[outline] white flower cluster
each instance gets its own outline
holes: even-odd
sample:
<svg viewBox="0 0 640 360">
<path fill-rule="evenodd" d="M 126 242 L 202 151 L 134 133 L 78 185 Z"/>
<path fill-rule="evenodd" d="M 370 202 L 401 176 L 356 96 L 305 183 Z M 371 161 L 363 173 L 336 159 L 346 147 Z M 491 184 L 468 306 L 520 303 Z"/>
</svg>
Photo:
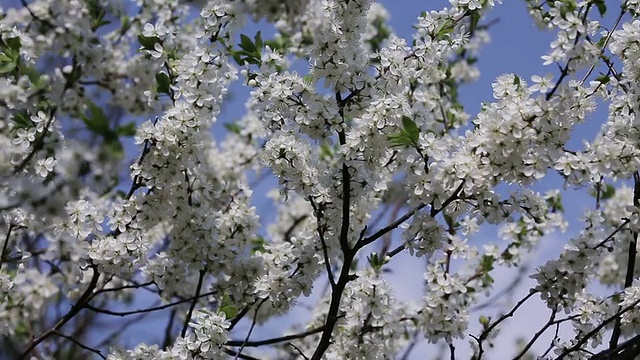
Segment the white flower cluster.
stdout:
<svg viewBox="0 0 640 360">
<path fill-rule="evenodd" d="M 214 359 L 221 358 L 224 353 L 220 348 L 228 338 L 226 329 L 229 325 L 224 316 L 204 311 L 201 311 L 194 315 L 194 321 L 189 325 L 193 328 L 193 332 L 186 337 L 182 337 L 178 338 L 175 344 L 166 350 L 160 349 L 157 345 L 149 346 L 145 344 L 141 344 L 134 349 L 126 351 L 119 349 L 111 353 L 107 358 L 109 360 L 183 360 Z"/>
<path fill-rule="evenodd" d="M 394 356 L 405 344 L 403 334 L 408 325 L 406 320 L 402 325 L 402 316 L 405 312 L 399 308 L 393 296 L 391 287 L 380 275 L 370 270 L 365 273 L 357 273 L 358 279 L 351 283 L 349 287 L 345 292 L 341 306 L 344 310 L 344 318 L 338 322 L 338 330 L 335 335 L 336 343 L 325 356 L 329 359 L 383 359 Z"/>
</svg>

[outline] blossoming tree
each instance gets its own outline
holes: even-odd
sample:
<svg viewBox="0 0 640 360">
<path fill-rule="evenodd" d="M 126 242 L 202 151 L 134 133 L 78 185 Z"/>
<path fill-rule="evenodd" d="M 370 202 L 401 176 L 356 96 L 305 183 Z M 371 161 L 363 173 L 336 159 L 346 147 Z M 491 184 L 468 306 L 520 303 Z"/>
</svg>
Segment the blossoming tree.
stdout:
<svg viewBox="0 0 640 360">
<path fill-rule="evenodd" d="M 636 265 L 640 204 L 640 8 L 638 0 L 615 3 L 598 0 L 525 1 L 533 22 L 556 35 L 544 63 L 558 68 L 558 76 L 533 76 L 531 84 L 516 74 L 500 75 L 493 84 L 493 99 L 472 119 L 457 99 L 458 87 L 478 76 L 474 58 L 490 27 L 483 16 L 498 0 L 451 0 L 450 8 L 416 14 L 415 33 L 411 39 L 398 38 L 386 25 L 386 10 L 372 0 L 208 0 L 197 11 L 175 0 L 139 0 L 128 5 L 116 0 L 21 0 L 20 6 L 0 10 L 0 334 L 3 340 L 1 354 L 10 358 L 207 359 L 399 359 L 418 340 L 444 344 L 452 360 L 461 344 L 470 344 L 472 359 L 487 358 L 487 348 L 499 339 L 501 325 L 531 299 L 543 299 L 550 319 L 540 328 L 533 328 L 516 358 L 524 358 L 542 334 L 556 332 L 541 359 L 630 359 L 640 352 L 640 266 Z M 553 172 L 562 176 L 565 186 L 589 188 L 596 200 L 585 212 L 583 229 L 557 256 L 529 274 L 537 284 L 498 317 L 471 310 L 491 291 L 496 266 L 518 267 L 544 234 L 566 227 L 560 191 L 538 194 L 531 187 Z M 415 272 L 426 280 L 421 301 L 406 303 L 397 299 L 384 271 L 404 252 L 425 260 L 427 268 Z M 163 312 L 169 325 L 158 331 L 164 342 L 123 348 L 113 334 L 97 345 L 95 340 L 155 312 Z M 319 298 L 308 321 L 280 337 L 254 340 L 254 326 L 290 312 L 297 301 L 313 294 Z M 572 132 L 598 105 L 609 109 L 596 140 L 577 149 L 566 146 Z M 265 226 L 253 204 L 252 188 L 263 173 L 278 179 L 272 194 L 275 221 Z M 231 83 L 237 81 L 251 88 L 244 117 L 233 123 L 219 117 Z M 483 224 L 498 224 L 507 241 L 479 246 L 469 240 Z M 274 37 L 242 33 L 246 20 L 264 20 L 275 25 Z M 134 137 L 139 154 L 127 163 L 126 137 Z M 137 310 L 135 299 L 141 295 L 159 300 L 154 306 Z M 227 134 L 213 138 L 212 125 L 225 120 Z M 605 12 L 617 12 L 614 24 L 602 23 Z M 572 329 L 571 336 L 559 336 L 560 327 Z M 116 304 L 125 304 L 126 311 L 112 310 Z"/>
</svg>

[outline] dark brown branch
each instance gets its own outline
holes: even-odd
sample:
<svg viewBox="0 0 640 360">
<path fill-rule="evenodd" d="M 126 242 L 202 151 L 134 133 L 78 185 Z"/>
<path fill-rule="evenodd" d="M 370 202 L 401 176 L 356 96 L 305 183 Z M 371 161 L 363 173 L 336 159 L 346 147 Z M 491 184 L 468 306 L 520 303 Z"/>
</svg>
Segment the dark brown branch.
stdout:
<svg viewBox="0 0 640 360">
<path fill-rule="evenodd" d="M 103 293 L 112 292 L 116 292 L 127 289 L 137 289 L 149 286 L 155 284 L 154 280 L 148 282 L 139 284 L 135 283 L 134 284 L 126 285 L 121 286 L 112 288 L 103 288 L 96 291 L 95 290 L 95 295 Z"/>
<path fill-rule="evenodd" d="M 342 165 L 341 173 L 342 181 L 342 218 L 339 241 L 343 254 L 349 251 L 350 247 L 348 239 L 348 235 L 350 224 L 351 182 L 351 178 L 349 172 L 349 168 L 346 163 L 346 158 Z M 344 107 L 347 101 L 342 99 L 340 92 L 336 92 L 335 97 L 340 110 L 338 110 L 343 122 L 344 122 Z M 338 136 L 340 145 L 346 145 L 346 137 L 345 132 L 342 130 L 338 132 Z"/>
<path fill-rule="evenodd" d="M 250 328 L 243 343 L 238 351 L 237 356 L 236 354 L 235 359 L 237 359 L 242 353 L 246 346 L 247 341 L 248 342 L 256 324 L 256 320 L 258 316 L 258 313 L 262 305 L 266 302 L 268 298 L 263 298 L 260 302 L 256 308 L 254 314 L 254 316 L 252 320 Z"/>
<path fill-rule="evenodd" d="M 328 248 L 324 236 L 324 232 L 321 221 L 323 215 L 321 210 L 315 203 L 313 199 L 309 195 L 308 199 L 314 211 L 315 216 L 317 221 L 317 230 L 321 243 L 325 265 L 329 282 L 331 288 L 335 288 L 335 280 L 333 272 L 331 267 L 330 260 L 328 254 Z"/>
<path fill-rule="evenodd" d="M 125 311 L 121 312 L 98 308 L 87 304 L 85 307 L 90 310 L 95 312 L 113 316 L 118 316 L 122 317 L 137 314 L 162 310 L 178 305 L 192 301 L 196 298 L 192 297 L 176 301 L 172 303 L 154 307 L 129 311 Z M 216 291 L 212 291 L 210 292 L 198 295 L 199 298 L 213 295 Z"/>
<path fill-rule="evenodd" d="M 93 271 L 93 275 L 89 285 L 76 304 L 72 306 L 70 310 L 50 329 L 30 342 L 22 353 L 19 359 L 26 359 L 31 351 L 33 351 L 37 346 L 48 338 L 53 335 L 84 308 L 88 306 L 88 303 L 91 299 L 93 295 L 93 291 L 97 284 L 100 274 L 97 269 L 97 266 L 93 265 L 92 267 Z"/>
<path fill-rule="evenodd" d="M 617 346 L 616 348 L 603 350 L 603 351 L 594 355 L 590 360 L 632 360 L 637 359 L 637 356 L 640 355 L 640 335 L 637 335 Z"/>
<path fill-rule="evenodd" d="M 255 300 L 251 305 L 246 306 L 232 319 L 230 321 L 231 324 L 227 330 L 228 331 L 230 332 L 239 322 L 248 312 L 253 304 L 255 304 Z"/>
<path fill-rule="evenodd" d="M 427 206 L 427 204 L 423 203 L 404 214 L 404 215 L 378 231 L 372 235 L 363 239 L 356 244 L 354 248 L 356 251 L 373 242 L 382 237 L 389 232 L 395 229 L 411 217 L 417 212 Z M 464 184 L 464 179 L 450 197 L 445 200 L 439 209 L 432 208 L 430 214 L 433 218 L 443 210 L 452 202 L 457 199 Z M 402 249 L 397 248 L 390 253 L 398 252 Z M 405 245 L 401 246 L 403 250 Z"/>
<path fill-rule="evenodd" d="M 635 263 L 637 250 L 638 231 L 633 231 L 633 237 L 628 246 L 628 257 L 625 281 L 624 286 L 625 289 L 632 285 L 635 271 Z M 616 348 L 621 334 L 621 319 L 619 316 L 615 321 L 613 330 L 609 344 L 609 349 L 612 350 Z M 633 203 L 636 209 L 640 204 L 640 176 L 638 172 L 633 173 L 634 185 L 634 190 Z"/>
<path fill-rule="evenodd" d="M 551 326 L 556 325 L 556 336 L 557 338 L 557 333 L 559 329 L 559 325 L 564 322 L 572 320 L 580 316 L 578 315 L 574 315 L 560 319 L 556 320 L 555 317 L 557 314 L 557 310 L 553 310 L 548 321 L 541 329 L 537 331 L 529 342 L 525 345 L 514 359 L 519 359 L 523 357 L 527 352 L 535 343 Z M 551 350 L 548 348 L 547 352 Z"/>
<path fill-rule="evenodd" d="M 339 318 L 339 309 L 342 296 L 348 282 L 350 282 L 354 278 L 349 274 L 351 265 L 357 251 L 358 250 L 349 250 L 343 255 L 345 256 L 341 271 L 336 285 L 332 290 L 331 300 L 325 323 L 325 328 L 322 333 L 320 341 L 310 360 L 320 360 L 328 348 L 331 342 L 332 333 L 336 323 Z"/>
<path fill-rule="evenodd" d="M 14 224 L 9 224 L 5 238 L 3 246 L 2 251 L 0 254 L 0 267 L 1 269 L 4 259 L 5 259 L 6 251 L 7 250 L 11 234 L 12 231 L 15 226 Z"/>
<path fill-rule="evenodd" d="M 529 294 L 522 299 L 507 313 L 501 316 L 494 322 L 486 328 L 482 332 L 479 337 L 472 336 L 478 344 L 478 356 L 473 358 L 478 360 L 481 359 L 484 352 L 483 347 L 483 343 L 488 337 L 492 330 L 508 318 L 512 317 L 519 308 L 528 300 L 534 295 L 537 294 L 537 291 L 530 291 Z"/>
<path fill-rule="evenodd" d="M 308 356 L 305 355 L 297 346 L 292 343 L 288 343 L 288 345 L 292 347 L 302 356 L 304 360 L 309 360 Z"/>
<path fill-rule="evenodd" d="M 168 323 L 166 328 L 165 329 L 165 336 L 162 345 L 162 349 L 167 349 L 171 346 L 172 342 L 172 331 L 174 322 L 177 312 L 175 308 L 173 308 L 170 314 Z"/>
<path fill-rule="evenodd" d="M 196 293 L 190 306 L 186 317 L 184 321 L 181 333 L 181 337 L 185 337 L 188 326 L 194 310 L 198 300 L 199 299 L 204 277 L 206 273 L 206 268 L 201 270 L 200 271 L 198 281 L 196 289 Z"/>
<path fill-rule="evenodd" d="M 100 350 L 90 347 L 80 342 L 71 336 L 66 335 L 58 331 L 54 331 L 54 334 L 58 336 L 68 340 L 78 346 L 88 351 L 92 352 L 96 354 L 103 359 L 107 360 L 107 357 L 102 354 Z"/>
<path fill-rule="evenodd" d="M 407 220 L 411 218 L 415 213 L 427 206 L 424 202 L 406 213 L 401 217 L 391 223 L 370 236 L 365 238 L 361 241 L 356 244 L 355 248 L 358 250 L 382 237 L 387 233 L 395 229 Z"/>
<path fill-rule="evenodd" d="M 302 338 L 321 332 L 325 329 L 326 325 L 320 327 L 305 331 L 305 332 L 274 338 L 256 341 L 250 341 L 230 340 L 225 343 L 225 345 L 230 346 L 242 346 L 243 344 L 247 347 L 256 347 L 284 342 Z"/>
<path fill-rule="evenodd" d="M 284 241 L 290 242 L 291 240 L 292 234 L 296 227 L 301 223 L 307 218 L 307 215 L 304 215 L 294 219 L 294 221 L 284 234 Z"/>
<path fill-rule="evenodd" d="M 635 301 L 626 307 L 620 310 L 615 314 L 610 317 L 604 321 L 602 323 L 586 334 L 573 346 L 567 349 L 563 352 L 555 360 L 560 360 L 564 358 L 569 354 L 579 349 L 583 345 L 594 335 L 600 331 L 606 326 L 620 317 L 621 315 L 637 306 L 640 302 L 640 299 Z"/>
<path fill-rule="evenodd" d="M 116 329 L 110 333 L 106 335 L 97 347 L 101 348 L 113 342 L 114 339 L 121 334 L 132 325 L 139 324 L 141 320 L 142 320 L 151 313 L 141 313 L 137 316 L 130 318 L 122 324 Z"/>
<path fill-rule="evenodd" d="M 418 337 L 419 331 L 416 330 L 413 335 L 413 339 L 412 340 L 407 347 L 404 353 L 399 359 L 400 360 L 408 360 L 409 357 L 411 353 L 417 344 L 418 342 Z"/>
<path fill-rule="evenodd" d="M 224 348 L 223 351 L 229 355 L 234 356 L 235 356 L 236 359 L 251 360 L 261 360 L 257 358 L 247 355 L 240 354 L 237 352 L 227 348 Z"/>
</svg>

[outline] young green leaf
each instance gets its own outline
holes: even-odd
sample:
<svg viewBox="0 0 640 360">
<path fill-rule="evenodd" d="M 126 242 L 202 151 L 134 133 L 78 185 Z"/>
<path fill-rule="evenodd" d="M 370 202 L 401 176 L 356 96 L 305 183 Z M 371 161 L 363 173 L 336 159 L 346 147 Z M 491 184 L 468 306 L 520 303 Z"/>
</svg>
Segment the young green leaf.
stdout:
<svg viewBox="0 0 640 360">
<path fill-rule="evenodd" d="M 138 35 L 138 39 L 140 44 L 143 49 L 149 50 L 153 50 L 155 45 L 155 44 L 160 42 L 160 39 L 157 37 L 146 37 L 142 35 Z"/>
<path fill-rule="evenodd" d="M 137 127 L 135 122 L 129 122 L 129 123 L 122 125 L 118 126 L 116 129 L 116 134 L 119 136 L 128 136 L 126 137 L 134 136 L 136 132 Z"/>
<path fill-rule="evenodd" d="M 406 133 L 409 139 L 416 145 L 418 144 L 420 130 L 416 124 L 412 119 L 407 116 L 402 116 L 403 129 Z"/>
<path fill-rule="evenodd" d="M 605 188 L 602 192 L 601 195 L 601 199 L 605 200 L 613 198 L 615 196 L 616 190 L 614 186 L 610 184 L 606 184 Z"/>
<path fill-rule="evenodd" d="M 170 88 L 170 82 L 171 82 L 169 77 L 166 73 L 162 72 L 156 74 L 157 89 L 158 93 L 162 93 L 164 94 L 171 95 Z"/>
<path fill-rule="evenodd" d="M 240 48 L 241 48 L 249 53 L 251 53 L 255 52 L 256 48 L 256 47 L 252 40 L 247 36 L 243 34 L 241 34 L 241 43 L 239 44 Z"/>
<path fill-rule="evenodd" d="M 111 131 L 109 127 L 109 121 L 102 108 L 99 107 L 91 102 L 89 104 L 89 116 L 81 116 L 82 119 L 87 126 L 90 131 L 105 138 L 113 138 Z"/>
</svg>

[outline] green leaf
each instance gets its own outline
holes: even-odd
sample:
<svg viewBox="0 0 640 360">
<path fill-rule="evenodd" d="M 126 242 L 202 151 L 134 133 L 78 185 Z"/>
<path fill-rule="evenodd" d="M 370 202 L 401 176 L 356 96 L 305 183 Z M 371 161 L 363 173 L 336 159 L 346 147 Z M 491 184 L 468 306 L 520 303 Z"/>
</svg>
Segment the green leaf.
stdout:
<svg viewBox="0 0 640 360">
<path fill-rule="evenodd" d="M 46 84 L 46 83 L 42 77 L 42 75 L 33 67 L 27 66 L 23 63 L 20 68 L 20 75 L 26 75 L 34 86 L 36 88 L 43 88 Z"/>
<path fill-rule="evenodd" d="M 82 75 L 82 67 L 79 65 L 73 67 L 72 71 L 69 73 L 63 73 L 63 77 L 67 80 L 68 83 L 72 84 L 79 80 Z"/>
<path fill-rule="evenodd" d="M 1 53 L 0 54 L 0 62 L 14 62 L 14 58 L 11 56 L 7 55 L 7 53 L 3 52 Z"/>
<path fill-rule="evenodd" d="M 263 41 L 261 37 L 261 33 L 262 32 L 258 31 L 255 36 L 254 40 L 256 49 L 261 50 L 263 47 Z"/>
<path fill-rule="evenodd" d="M 514 75 L 513 84 L 516 85 L 517 88 L 519 88 L 521 84 L 521 79 L 516 75 Z"/>
<path fill-rule="evenodd" d="M 166 73 L 162 72 L 156 74 L 157 89 L 158 93 L 162 93 L 166 94 L 170 96 L 171 94 L 170 85 L 171 81 L 169 77 Z"/>
<path fill-rule="evenodd" d="M 481 18 L 480 12 L 478 11 L 472 11 L 471 14 L 471 29 L 476 29 L 479 22 Z"/>
<path fill-rule="evenodd" d="M 414 121 L 410 118 L 407 116 L 403 115 L 402 120 L 404 130 L 411 141 L 416 145 L 418 144 L 419 137 L 420 131 L 418 127 Z"/>
<path fill-rule="evenodd" d="M 596 6 L 602 18 L 606 14 L 607 8 L 604 0 L 594 0 L 593 2 Z"/>
<path fill-rule="evenodd" d="M 436 30 L 434 38 L 439 39 L 437 40 L 443 39 L 452 33 L 455 27 L 455 21 L 450 18 L 443 20 L 439 28 Z"/>
<path fill-rule="evenodd" d="M 610 184 L 606 184 L 605 188 L 601 193 L 601 199 L 605 200 L 613 198 L 615 196 L 616 190 L 614 186 Z"/>
<path fill-rule="evenodd" d="M 411 139 L 404 131 L 400 131 L 400 133 L 396 134 L 392 134 L 388 136 L 388 140 L 390 141 L 392 147 L 408 147 L 413 145 L 413 143 Z"/>
<path fill-rule="evenodd" d="M 225 315 L 226 319 L 230 319 L 235 317 L 239 313 L 239 309 L 232 303 L 230 298 L 229 296 L 225 294 L 222 300 L 222 302 L 219 311 L 223 313 Z"/>
<path fill-rule="evenodd" d="M 252 255 L 259 251 L 263 251 L 265 246 L 267 242 L 265 238 L 259 235 L 257 237 L 251 240 L 252 247 L 250 251 Z"/>
<path fill-rule="evenodd" d="M 280 51 L 282 53 L 286 52 L 286 51 L 290 44 L 290 40 L 288 37 L 284 37 L 280 34 L 275 37 L 277 38 L 272 40 L 268 40 L 264 41 L 264 44 L 274 50 Z"/>
<path fill-rule="evenodd" d="M 160 39 L 157 37 L 146 37 L 142 35 L 138 35 L 138 39 L 140 44 L 143 49 L 149 50 L 153 50 L 155 45 L 155 44 L 160 42 Z"/>
<path fill-rule="evenodd" d="M 231 51 L 231 54 L 234 60 L 237 64 L 241 66 L 245 64 L 245 62 L 241 57 L 239 53 L 240 52 L 235 51 Z"/>
<path fill-rule="evenodd" d="M 490 255 L 483 255 L 481 261 L 480 266 L 483 272 L 487 272 L 493 270 L 493 265 L 495 261 L 494 257 Z"/>
<path fill-rule="evenodd" d="M 252 40 L 247 36 L 243 34 L 241 34 L 241 42 L 239 45 L 241 48 L 249 53 L 253 53 L 256 51 L 256 47 Z"/>
<path fill-rule="evenodd" d="M 3 63 L 0 63 L 0 74 L 4 74 L 12 71 L 16 68 L 17 64 L 14 62 L 7 62 Z"/>
<path fill-rule="evenodd" d="M 33 127 L 34 125 L 30 118 L 30 117 L 26 110 L 15 114 L 14 113 L 13 120 L 15 123 L 17 128 L 23 128 L 28 129 Z"/>
<path fill-rule="evenodd" d="M 122 159 L 124 156 L 124 149 L 120 141 L 116 137 L 115 139 L 106 141 L 102 144 L 101 148 L 101 152 L 99 155 L 100 158 L 105 159 Z"/>
<path fill-rule="evenodd" d="M 320 159 L 322 159 L 329 160 L 333 158 L 333 153 L 331 147 L 326 144 L 322 144 L 321 146 L 320 144 Z"/>
<path fill-rule="evenodd" d="M 9 38 L 3 39 L 7 47 L 15 51 L 15 52 L 19 52 L 19 50 L 21 47 L 21 42 L 19 37 L 11 37 L 13 38 Z"/>
<path fill-rule="evenodd" d="M 15 328 L 14 327 L 14 332 L 17 336 L 19 338 L 23 337 L 26 338 L 28 337 L 30 332 L 29 331 L 27 327 L 24 322 L 19 322 Z"/>
<path fill-rule="evenodd" d="M 111 131 L 109 127 L 108 119 L 105 114 L 102 108 L 99 107 L 91 102 L 89 104 L 90 116 L 83 116 L 81 117 L 87 126 L 87 128 L 93 132 L 106 138 L 110 136 Z"/>
<path fill-rule="evenodd" d="M 303 81 L 307 84 L 312 84 L 314 80 L 314 76 L 310 74 L 308 74 L 303 76 Z"/>
<path fill-rule="evenodd" d="M 243 128 L 239 125 L 236 123 L 224 123 L 224 127 L 229 131 L 234 133 L 238 135 L 240 135 Z"/>
<path fill-rule="evenodd" d="M 135 122 L 130 122 L 126 124 L 118 126 L 116 129 L 116 134 L 119 136 L 128 136 L 126 137 L 134 136 L 136 132 L 137 127 Z"/>
<path fill-rule="evenodd" d="M 601 83 L 602 84 L 606 84 L 610 81 L 610 77 L 607 75 L 603 74 L 603 75 L 598 76 L 595 80 Z"/>
</svg>

